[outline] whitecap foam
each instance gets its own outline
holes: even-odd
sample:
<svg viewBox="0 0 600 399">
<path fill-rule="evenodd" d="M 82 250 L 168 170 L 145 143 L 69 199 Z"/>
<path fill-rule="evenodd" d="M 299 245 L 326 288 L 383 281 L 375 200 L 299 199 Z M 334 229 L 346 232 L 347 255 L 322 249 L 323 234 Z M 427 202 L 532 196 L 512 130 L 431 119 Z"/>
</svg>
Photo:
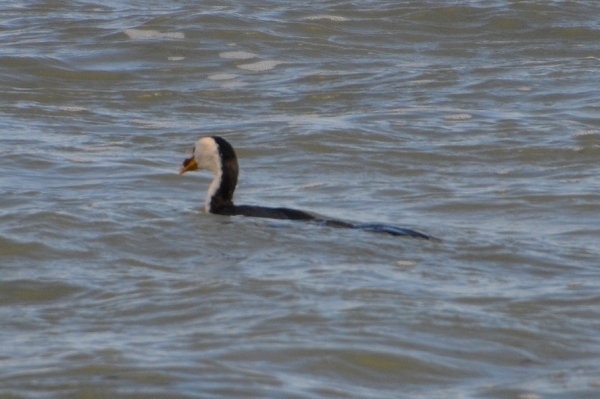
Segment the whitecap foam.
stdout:
<svg viewBox="0 0 600 399">
<path fill-rule="evenodd" d="M 170 128 L 174 126 L 172 124 L 160 121 L 147 120 L 143 119 L 132 119 L 131 122 L 140 126 L 148 128 Z"/>
<path fill-rule="evenodd" d="M 429 84 L 435 82 L 435 80 L 431 79 L 418 79 L 413 81 L 414 84 L 419 84 L 421 85 L 425 84 Z"/>
<path fill-rule="evenodd" d="M 223 52 L 219 53 L 219 57 L 226 59 L 236 59 L 241 60 L 250 59 L 256 57 L 256 54 L 248 52 L 242 51 L 230 51 L 226 52 Z"/>
<path fill-rule="evenodd" d="M 412 260 L 398 260 L 396 263 L 397 266 L 401 268 L 408 269 L 415 267 L 417 264 L 417 262 Z"/>
<path fill-rule="evenodd" d="M 588 130 L 584 130 L 577 133 L 576 132 L 576 136 L 580 137 L 583 136 L 590 136 L 598 134 L 600 131 L 595 129 L 590 129 Z"/>
<path fill-rule="evenodd" d="M 174 56 L 166 58 L 170 61 L 180 61 L 185 59 L 185 57 L 179 56 Z"/>
<path fill-rule="evenodd" d="M 145 40 L 168 39 L 181 39 L 185 38 L 184 33 L 180 32 L 160 32 L 155 30 L 135 29 L 128 29 L 123 32 L 132 39 L 137 40 Z"/>
<path fill-rule="evenodd" d="M 472 118 L 472 115 L 464 113 L 460 113 L 462 114 L 456 114 L 443 116 L 445 120 L 454 121 L 458 121 L 467 120 Z"/>
<path fill-rule="evenodd" d="M 324 20 L 324 19 L 337 22 L 342 22 L 349 21 L 349 19 L 345 17 L 332 15 L 316 15 L 312 16 L 309 16 L 302 19 L 307 20 Z"/>
<path fill-rule="evenodd" d="M 75 106 L 63 106 L 59 107 L 59 109 L 64 111 L 71 112 L 81 112 L 88 111 L 88 109 L 83 107 Z"/>
<path fill-rule="evenodd" d="M 254 62 L 256 63 L 243 64 L 236 66 L 239 68 L 244 70 L 255 71 L 255 72 L 262 71 L 270 70 L 277 66 L 278 65 L 283 63 L 282 61 L 270 60 L 263 60 L 265 61 Z"/>
<path fill-rule="evenodd" d="M 219 73 L 221 74 L 217 74 L 209 75 L 208 78 L 209 80 L 216 81 L 230 80 L 234 79 L 239 75 L 227 73 Z"/>
</svg>

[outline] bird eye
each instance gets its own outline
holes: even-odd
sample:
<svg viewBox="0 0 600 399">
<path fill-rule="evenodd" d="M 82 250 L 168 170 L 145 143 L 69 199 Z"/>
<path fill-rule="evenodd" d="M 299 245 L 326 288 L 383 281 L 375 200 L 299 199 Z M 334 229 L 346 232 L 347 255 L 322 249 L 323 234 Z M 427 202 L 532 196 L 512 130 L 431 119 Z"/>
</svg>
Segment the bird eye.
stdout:
<svg viewBox="0 0 600 399">
<path fill-rule="evenodd" d="M 183 166 L 184 168 L 188 166 L 192 159 L 193 158 L 188 158 L 183 161 Z"/>
</svg>

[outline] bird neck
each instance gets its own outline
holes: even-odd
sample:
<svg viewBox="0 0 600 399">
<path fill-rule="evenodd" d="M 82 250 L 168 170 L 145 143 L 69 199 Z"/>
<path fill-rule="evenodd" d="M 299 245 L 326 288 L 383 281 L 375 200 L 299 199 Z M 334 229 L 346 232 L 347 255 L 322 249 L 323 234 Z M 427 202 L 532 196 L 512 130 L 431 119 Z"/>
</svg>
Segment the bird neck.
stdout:
<svg viewBox="0 0 600 399">
<path fill-rule="evenodd" d="M 233 195 L 237 184 L 238 174 L 238 166 L 236 157 L 223 159 L 221 156 L 221 161 L 219 167 L 214 170 L 215 176 L 209 188 L 206 201 L 206 210 L 211 213 L 223 214 L 227 214 L 232 212 L 234 206 L 233 201 Z"/>
</svg>

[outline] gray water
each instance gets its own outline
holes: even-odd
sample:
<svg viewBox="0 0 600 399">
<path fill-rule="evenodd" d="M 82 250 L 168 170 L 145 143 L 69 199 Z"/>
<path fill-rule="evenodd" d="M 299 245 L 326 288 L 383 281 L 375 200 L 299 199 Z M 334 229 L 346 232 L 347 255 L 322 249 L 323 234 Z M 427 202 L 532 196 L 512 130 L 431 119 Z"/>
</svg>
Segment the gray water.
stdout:
<svg viewBox="0 0 600 399">
<path fill-rule="evenodd" d="M 0 16 L 0 398 L 506 398 L 600 398 L 600 162 L 600 2 L 592 1 L 262 1 L 38 1 L 2 1 Z M 195 141 L 203 135 L 220 135 L 232 143 L 238 154 L 241 171 L 236 203 L 291 207 L 356 223 L 384 223 L 419 230 L 442 239 L 435 242 L 294 222 L 204 214 L 204 196 L 212 177 L 209 173 L 177 174 Z"/>
</svg>

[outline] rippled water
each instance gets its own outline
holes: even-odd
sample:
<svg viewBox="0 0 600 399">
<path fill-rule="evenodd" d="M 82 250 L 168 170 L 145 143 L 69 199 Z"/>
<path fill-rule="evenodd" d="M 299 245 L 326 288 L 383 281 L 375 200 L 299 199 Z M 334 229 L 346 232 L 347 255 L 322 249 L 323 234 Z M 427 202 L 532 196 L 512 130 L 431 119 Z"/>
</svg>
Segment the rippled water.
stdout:
<svg viewBox="0 0 600 399">
<path fill-rule="evenodd" d="M 190 397 L 367 398 L 597 398 L 600 394 L 600 216 L 600 91 L 600 3 L 593 1 L 530 1 L 272 2 L 7 1 L 0 4 L 0 172 L 0 398 Z M 217 216 L 201 212 L 210 177 L 207 173 L 178 175 L 178 167 L 201 135 L 222 135 L 236 147 L 242 172 L 236 198 L 238 203 L 293 207 L 349 221 L 387 223 L 420 230 L 442 239 L 438 243 L 293 222 Z"/>
</svg>

